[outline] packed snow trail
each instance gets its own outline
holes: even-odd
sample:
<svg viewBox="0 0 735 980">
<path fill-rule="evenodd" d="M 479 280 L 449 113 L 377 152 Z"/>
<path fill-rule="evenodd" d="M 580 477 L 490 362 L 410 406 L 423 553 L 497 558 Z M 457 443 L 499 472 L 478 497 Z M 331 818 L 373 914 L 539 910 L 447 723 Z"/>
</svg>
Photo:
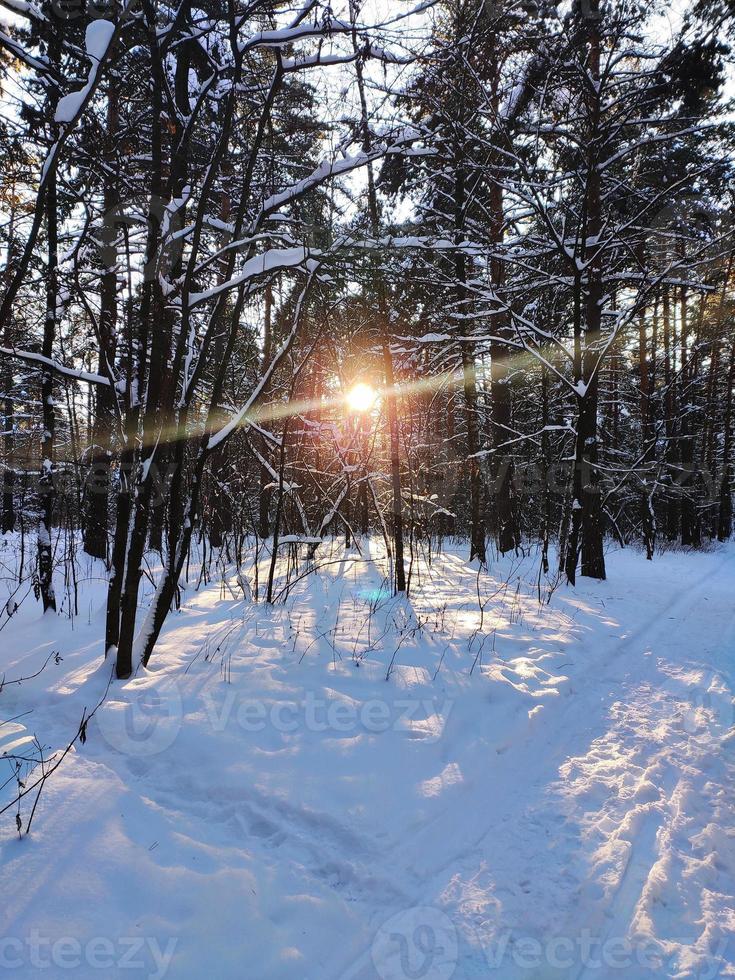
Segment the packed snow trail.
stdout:
<svg viewBox="0 0 735 980">
<path fill-rule="evenodd" d="M 412 979 L 735 976 L 735 887 L 733 657 L 735 650 L 735 553 L 669 554 L 649 563 L 632 551 L 609 555 L 609 580 L 557 588 L 547 606 L 536 601 L 534 560 L 503 562 L 482 577 L 455 552 L 415 568 L 410 602 L 389 597 L 381 568 L 363 549 L 299 581 L 286 605 L 242 604 L 216 584 L 192 595 L 168 625 L 150 670 L 113 687 L 83 746 L 72 752 L 44 790 L 31 837 L 18 840 L 12 819 L 0 826 L 1 963 L 18 976 L 35 976 L 45 962 L 52 975 L 98 976 L 245 977 L 266 980 L 400 980 Z M 8 677 L 29 674 L 55 648 L 64 658 L 33 680 L 1 691 L 1 720 L 33 707 L 33 715 L 0 728 L 0 752 L 35 733 L 57 748 L 107 684 L 109 665 L 100 667 L 100 611 L 84 623 L 48 619 L 25 607 L 10 624 L 14 639 L 4 667 Z"/>
</svg>

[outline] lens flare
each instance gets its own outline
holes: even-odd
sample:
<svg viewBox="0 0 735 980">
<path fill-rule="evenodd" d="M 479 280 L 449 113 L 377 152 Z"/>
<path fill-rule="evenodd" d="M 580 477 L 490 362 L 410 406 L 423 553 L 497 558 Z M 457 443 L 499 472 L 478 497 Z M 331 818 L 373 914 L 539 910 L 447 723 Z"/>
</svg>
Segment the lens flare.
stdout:
<svg viewBox="0 0 735 980">
<path fill-rule="evenodd" d="M 371 386 L 363 382 L 356 383 L 347 393 L 346 398 L 347 404 L 350 410 L 357 413 L 366 412 L 373 408 L 378 396 L 376 390 Z"/>
</svg>

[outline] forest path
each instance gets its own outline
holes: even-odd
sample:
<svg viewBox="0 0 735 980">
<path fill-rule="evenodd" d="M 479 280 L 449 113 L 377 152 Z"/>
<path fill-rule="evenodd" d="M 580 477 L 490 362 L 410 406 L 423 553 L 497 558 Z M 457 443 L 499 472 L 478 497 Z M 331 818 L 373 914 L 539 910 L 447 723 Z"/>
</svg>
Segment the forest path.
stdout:
<svg viewBox="0 0 735 980">
<path fill-rule="evenodd" d="M 471 980 L 475 978 L 703 977 L 732 974 L 735 866 L 733 827 L 733 649 L 735 645 L 735 554 L 731 549 L 700 555 L 667 554 L 650 565 L 634 551 L 610 554 L 608 581 L 557 589 L 547 606 L 536 601 L 534 561 L 506 561 L 479 578 L 460 553 L 445 553 L 414 569 L 412 600 L 392 599 L 367 549 L 345 555 L 299 582 L 286 605 L 242 604 L 215 584 L 192 595 L 168 624 L 151 669 L 113 688 L 80 747 L 44 790 L 32 837 L 18 842 L 10 825 L 0 827 L 0 884 L 7 899 L 0 923 L 4 936 L 24 942 L 36 929 L 51 942 L 72 936 L 86 954 L 74 975 L 100 976 L 87 951 L 94 939 L 109 939 L 117 954 L 108 976 L 202 977 L 216 952 L 217 976 L 274 980 Z M 11 668 L 27 674 L 53 643 L 65 658 L 53 671 L 3 693 L 6 718 L 29 704 L 48 744 L 61 745 L 80 710 L 105 685 L 108 668 L 98 666 L 95 618 L 48 637 L 48 622 L 30 618 L 18 622 Z M 140 941 L 138 969 L 120 964 L 123 941 Z M 20 718 L 8 738 L 28 737 Z"/>
<path fill-rule="evenodd" d="M 596 587 L 602 610 L 584 644 L 564 666 L 570 686 L 555 685 L 567 697 L 540 699 L 526 732 L 510 731 L 507 743 L 496 747 L 497 759 L 468 752 L 463 759 L 463 800 L 435 817 L 431 827 L 417 827 L 400 849 L 403 861 L 419 862 L 425 888 L 418 909 L 397 917 L 390 926 L 395 943 L 385 956 L 402 977 L 398 949 L 418 974 L 436 978 L 498 975 L 504 978 L 619 977 L 709 977 L 735 974 L 735 841 L 734 684 L 735 620 L 732 554 L 712 557 L 684 574 L 662 575 L 652 595 L 636 575 L 627 582 L 613 573 L 611 582 Z M 473 719 L 460 716 L 461 729 L 447 736 L 447 744 L 458 745 L 471 738 Z M 578 589 L 589 598 L 577 604 L 589 618 L 594 587 L 586 583 Z M 442 962 L 441 950 L 450 950 L 455 972 Z M 461 846 L 436 848 L 435 841 L 461 842 Z M 354 971 L 354 977 L 372 977 L 368 968 Z M 438 920 L 433 909 L 441 909 L 449 921 Z M 576 602 L 568 592 L 560 602 Z"/>
</svg>

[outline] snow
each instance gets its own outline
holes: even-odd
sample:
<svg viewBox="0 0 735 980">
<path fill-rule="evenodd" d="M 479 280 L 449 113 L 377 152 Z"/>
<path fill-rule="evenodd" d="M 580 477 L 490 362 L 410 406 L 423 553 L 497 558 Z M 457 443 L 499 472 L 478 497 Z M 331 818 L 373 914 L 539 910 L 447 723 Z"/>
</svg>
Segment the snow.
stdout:
<svg viewBox="0 0 735 980">
<path fill-rule="evenodd" d="M 90 68 L 86 85 L 81 89 L 70 93 L 60 98 L 57 104 L 54 117 L 56 122 L 68 124 L 76 118 L 89 94 L 94 90 L 97 80 L 101 60 L 104 56 L 115 33 L 115 25 L 111 22 L 103 20 L 97 20 L 88 25 L 85 36 L 86 52 L 92 63 Z"/>
<path fill-rule="evenodd" d="M 330 17 L 326 22 L 318 25 L 306 22 L 290 27 L 258 32 L 252 36 L 240 46 L 241 51 L 245 52 L 261 46 L 268 47 L 279 47 L 293 43 L 301 39 L 321 36 L 328 33 L 349 33 L 352 29 L 352 24 Z"/>
<path fill-rule="evenodd" d="M 104 57 L 115 30 L 115 26 L 112 22 L 104 20 L 94 20 L 87 26 L 85 38 L 85 43 L 87 55 L 92 59 L 99 61 Z"/>
<path fill-rule="evenodd" d="M 69 123 L 74 119 L 79 111 L 88 90 L 87 85 L 83 89 L 70 93 L 63 97 L 58 101 L 54 116 L 55 123 Z"/>
<path fill-rule="evenodd" d="M 31 363 L 37 363 L 52 368 L 54 373 L 94 384 L 109 385 L 109 381 L 106 377 L 79 369 L 67 367 L 59 362 L 38 353 L 7 347 L 0 346 L 0 355 L 10 356 Z"/>
<path fill-rule="evenodd" d="M 411 142 L 418 138 L 418 133 L 407 126 L 403 131 L 394 137 L 390 145 L 378 144 L 369 153 L 361 152 L 332 161 L 324 160 L 309 175 L 286 189 L 271 196 L 263 203 L 261 211 L 264 216 L 274 212 L 330 178 L 340 176 L 362 167 L 388 153 L 403 153 Z"/>
<path fill-rule="evenodd" d="M 189 305 L 193 307 L 241 284 L 246 283 L 257 276 L 277 270 L 293 268 L 304 263 L 310 253 L 308 249 L 303 247 L 292 247 L 290 248 L 272 248 L 244 262 L 237 276 L 232 279 L 201 292 L 191 293 L 189 299 Z"/>
<path fill-rule="evenodd" d="M 359 551 L 321 545 L 322 570 L 299 580 L 285 605 L 245 602 L 217 581 L 195 593 L 196 565 L 180 611 L 171 616 L 149 669 L 113 685 L 86 733 L 44 787 L 30 836 L 18 839 L 13 811 L 0 821 L 0 959 L 17 977 L 35 976 L 41 963 L 49 976 L 256 977 L 260 980 L 388 980 L 498 977 L 679 978 L 735 975 L 735 812 L 733 684 L 735 549 L 660 555 L 651 563 L 635 550 L 609 553 L 607 582 L 585 580 L 536 599 L 537 556 L 498 562 L 479 580 L 483 614 L 477 603 L 477 569 L 455 548 L 414 567 L 411 600 L 393 598 L 385 587 L 386 566 L 377 542 L 362 540 Z M 34 678 L 0 689 L 0 750 L 29 750 L 34 732 L 50 750 L 63 748 L 108 686 L 111 664 L 102 660 L 103 589 L 99 564 L 80 570 L 80 616 L 50 620 L 28 598 L 6 626 L 0 668 L 9 680 L 34 673 L 55 649 L 62 655 Z M 2 788 L 2 806 L 14 795 L 13 783 Z"/>
</svg>

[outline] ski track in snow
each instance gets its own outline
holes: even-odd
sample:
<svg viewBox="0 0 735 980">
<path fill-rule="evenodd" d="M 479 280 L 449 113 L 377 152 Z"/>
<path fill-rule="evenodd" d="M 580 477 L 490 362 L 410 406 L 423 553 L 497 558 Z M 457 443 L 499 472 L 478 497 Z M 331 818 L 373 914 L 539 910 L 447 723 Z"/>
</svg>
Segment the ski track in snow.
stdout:
<svg viewBox="0 0 735 980">
<path fill-rule="evenodd" d="M 410 604 L 385 596 L 380 568 L 352 554 L 299 582 L 287 606 L 242 605 L 213 585 L 192 594 L 168 623 L 150 670 L 112 688 L 88 735 L 44 788 L 31 836 L 18 841 L 11 814 L 0 825 L 0 937 L 0 957 L 18 957 L 13 976 L 37 976 L 26 939 L 36 932 L 49 942 L 72 936 L 83 952 L 73 971 L 55 960 L 45 975 L 257 978 L 261 980 L 383 980 L 471 978 L 687 978 L 735 975 L 735 785 L 732 653 L 735 649 L 735 551 L 669 555 L 648 563 L 634 551 L 610 554 L 608 581 L 558 589 L 545 607 L 535 599 L 535 561 L 496 563 L 481 588 L 487 603 L 479 636 L 476 571 L 452 551 L 415 570 Z M 52 747 L 62 746 L 106 687 L 110 665 L 100 664 L 101 591 L 89 622 L 50 619 L 25 606 L 10 624 L 1 667 L 9 678 L 35 671 L 52 649 L 61 650 L 63 662 L 0 694 L 0 721 L 33 707 L 33 715 L 0 727 L 0 753 L 34 732 Z M 102 969 L 89 950 L 100 936 L 115 947 Z M 175 940 L 171 963 L 161 968 L 156 955 Z M 134 966 L 124 960 L 124 943 L 136 945 Z"/>
</svg>

